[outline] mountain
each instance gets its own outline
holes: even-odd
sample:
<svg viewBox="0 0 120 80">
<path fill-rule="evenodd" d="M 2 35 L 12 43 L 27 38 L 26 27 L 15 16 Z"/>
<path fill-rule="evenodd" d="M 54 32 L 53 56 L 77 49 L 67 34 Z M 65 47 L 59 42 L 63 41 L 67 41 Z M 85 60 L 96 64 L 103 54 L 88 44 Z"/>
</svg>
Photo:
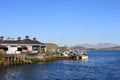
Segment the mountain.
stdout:
<svg viewBox="0 0 120 80">
<path fill-rule="evenodd" d="M 118 46 L 116 44 L 108 43 L 100 43 L 96 45 L 96 48 L 104 48 L 113 47 Z"/>
<path fill-rule="evenodd" d="M 111 47 L 103 48 L 99 48 L 99 50 L 120 50 L 120 46 L 114 46 L 116 47 Z"/>
<path fill-rule="evenodd" d="M 95 45 L 90 44 L 86 43 L 84 44 L 79 45 L 87 48 L 95 48 Z"/>
<path fill-rule="evenodd" d="M 102 48 L 113 47 L 118 46 L 118 45 L 110 43 L 100 43 L 95 45 L 89 44 L 85 43 L 87 44 L 81 44 L 81 46 L 88 48 Z"/>
</svg>

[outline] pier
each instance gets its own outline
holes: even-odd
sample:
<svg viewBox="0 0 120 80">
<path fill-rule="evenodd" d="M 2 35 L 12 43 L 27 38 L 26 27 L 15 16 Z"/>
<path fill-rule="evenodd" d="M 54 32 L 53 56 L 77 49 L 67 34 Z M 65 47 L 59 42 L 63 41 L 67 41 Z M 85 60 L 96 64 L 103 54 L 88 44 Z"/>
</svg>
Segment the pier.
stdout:
<svg viewBox="0 0 120 80">
<path fill-rule="evenodd" d="M 61 56 L 60 54 L 51 54 L 47 53 L 41 54 L 31 54 L 24 53 L 20 54 L 6 54 L 2 55 L 0 62 L 0 65 L 20 65 L 24 64 L 39 63 L 43 63 L 59 60 L 80 60 L 86 58 L 88 58 L 88 55 L 85 54 L 77 55 Z"/>
<path fill-rule="evenodd" d="M 44 63 L 53 61 L 58 60 L 59 55 L 57 54 L 47 54 L 43 53 L 45 54 L 39 54 L 41 53 L 37 54 L 28 53 L 30 54 L 26 53 L 21 53 L 23 54 L 0 54 L 1 55 L 0 64 L 1 65 L 5 65 L 3 66 L 10 65 L 21 65 L 25 64 L 38 63 Z"/>
<path fill-rule="evenodd" d="M 21 54 L 11 54 L 7 55 L 9 54 L 4 54 L 2 58 L 2 62 L 3 60 L 2 64 L 5 65 L 17 65 L 24 64 L 28 64 L 33 63 L 29 60 L 26 60 L 25 57 L 25 55 Z"/>
</svg>

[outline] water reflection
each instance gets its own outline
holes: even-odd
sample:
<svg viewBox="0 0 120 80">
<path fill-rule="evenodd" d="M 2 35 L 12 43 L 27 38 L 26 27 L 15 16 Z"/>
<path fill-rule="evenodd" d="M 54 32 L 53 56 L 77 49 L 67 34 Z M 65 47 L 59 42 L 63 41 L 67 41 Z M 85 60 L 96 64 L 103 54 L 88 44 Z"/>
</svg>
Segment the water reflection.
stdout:
<svg viewBox="0 0 120 80">
<path fill-rule="evenodd" d="M 88 59 L 85 59 L 81 60 L 82 64 L 87 64 L 88 63 Z"/>
<path fill-rule="evenodd" d="M 63 60 L 64 65 L 65 64 L 69 64 L 69 61 L 67 60 Z"/>
</svg>

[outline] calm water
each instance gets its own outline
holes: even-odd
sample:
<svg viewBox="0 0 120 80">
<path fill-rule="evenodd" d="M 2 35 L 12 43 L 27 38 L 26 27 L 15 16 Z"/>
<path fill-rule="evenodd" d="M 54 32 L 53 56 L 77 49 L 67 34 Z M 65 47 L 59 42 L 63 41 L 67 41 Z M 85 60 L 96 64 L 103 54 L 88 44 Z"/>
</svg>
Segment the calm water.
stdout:
<svg viewBox="0 0 120 80">
<path fill-rule="evenodd" d="M 51 63 L 45 64 L 33 64 L 27 65 L 16 67 L 6 68 L 0 71 L 0 80 L 120 80 L 120 51 L 116 51 L 118 50 L 114 51 L 88 51 L 89 57 L 89 59 L 87 60 L 75 61 L 71 60 L 69 61 L 65 60 L 61 61 L 56 61 Z"/>
</svg>

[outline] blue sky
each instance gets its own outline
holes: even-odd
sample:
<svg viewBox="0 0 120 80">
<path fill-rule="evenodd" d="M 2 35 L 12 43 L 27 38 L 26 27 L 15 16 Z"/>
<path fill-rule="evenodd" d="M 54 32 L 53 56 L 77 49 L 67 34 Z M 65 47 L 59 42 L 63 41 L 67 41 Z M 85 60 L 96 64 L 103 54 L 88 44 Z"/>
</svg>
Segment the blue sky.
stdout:
<svg viewBox="0 0 120 80">
<path fill-rule="evenodd" d="M 0 0 L 0 35 L 5 37 L 12 37 L 16 38 L 20 35 L 23 39 L 25 35 L 29 35 L 31 38 L 35 37 L 42 42 L 50 42 L 55 43 L 59 45 L 73 45 L 86 43 L 95 44 L 99 43 L 106 42 L 117 44 L 120 44 L 120 4 L 120 0 Z"/>
</svg>

